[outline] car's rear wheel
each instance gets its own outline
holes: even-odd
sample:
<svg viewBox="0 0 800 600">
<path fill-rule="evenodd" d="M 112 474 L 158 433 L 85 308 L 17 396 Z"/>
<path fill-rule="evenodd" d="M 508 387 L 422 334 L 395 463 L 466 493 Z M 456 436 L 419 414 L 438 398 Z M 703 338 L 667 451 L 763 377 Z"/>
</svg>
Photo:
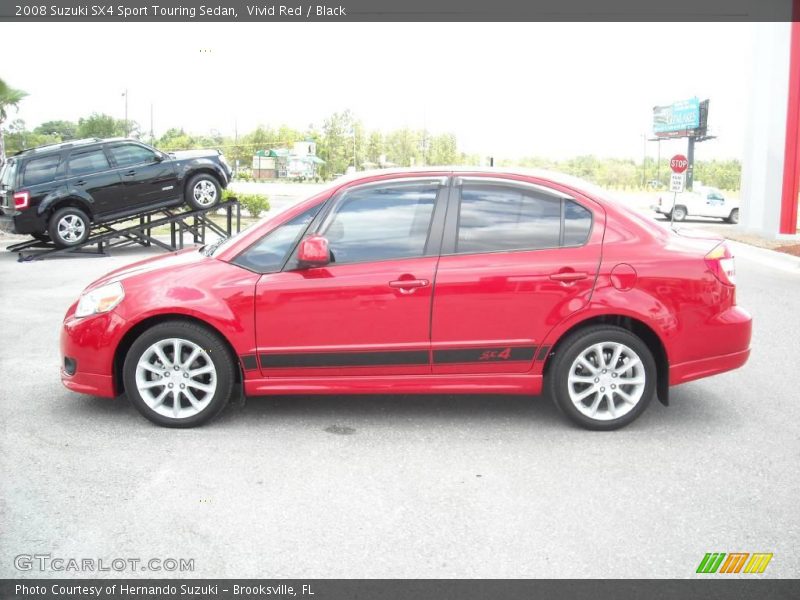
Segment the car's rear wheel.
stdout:
<svg viewBox="0 0 800 600">
<path fill-rule="evenodd" d="M 186 189 L 186 201 L 193 209 L 205 209 L 210 208 L 216 205 L 220 202 L 222 193 L 220 185 L 216 178 L 211 175 L 205 173 L 201 173 L 191 178 L 188 183 Z"/>
<path fill-rule="evenodd" d="M 56 211 L 50 218 L 48 228 L 49 237 L 58 248 L 68 248 L 77 246 L 83 243 L 89 236 L 91 227 L 89 217 L 82 210 L 72 207 L 66 207 Z"/>
<path fill-rule="evenodd" d="M 678 205 L 673 208 L 671 216 L 671 219 L 675 221 L 684 221 L 687 215 L 687 211 L 684 206 Z"/>
<path fill-rule="evenodd" d="M 739 210 L 740 209 L 736 208 L 731 211 L 731 212 L 728 218 L 726 219 L 729 223 L 734 224 L 738 224 L 739 220 Z"/>
<path fill-rule="evenodd" d="M 132 345 L 125 359 L 123 370 L 123 376 L 126 393 L 133 404 L 146 418 L 162 426 L 187 428 L 201 425 L 216 416 L 228 402 L 232 394 L 235 380 L 234 362 L 226 345 L 216 334 L 197 324 L 179 321 L 171 321 L 156 325 L 144 332 Z"/>
<path fill-rule="evenodd" d="M 600 325 L 587 328 L 574 333 L 561 344 L 554 357 L 548 376 L 549 390 L 558 407 L 574 422 L 587 429 L 610 430 L 622 427 L 632 422 L 644 411 L 654 395 L 656 380 L 656 366 L 651 352 L 642 340 L 627 330 L 613 326 Z"/>
</svg>

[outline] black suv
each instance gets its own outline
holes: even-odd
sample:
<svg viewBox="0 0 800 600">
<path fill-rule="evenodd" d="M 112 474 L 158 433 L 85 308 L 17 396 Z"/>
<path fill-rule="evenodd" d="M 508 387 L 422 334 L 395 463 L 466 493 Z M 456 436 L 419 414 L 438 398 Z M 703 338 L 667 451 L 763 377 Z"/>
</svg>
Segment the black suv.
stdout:
<svg viewBox="0 0 800 600">
<path fill-rule="evenodd" d="M 71 141 L 22 151 L 7 160 L 0 168 L 0 229 L 13 233 L 28 234 L 40 240 L 50 239 L 59 248 L 78 246 L 88 238 L 92 223 L 108 222 L 150 210 L 186 203 L 194 209 L 210 208 L 220 202 L 222 189 L 228 185 L 233 172 L 219 150 L 191 150 L 167 154 L 132 139 L 94 139 Z"/>
</svg>

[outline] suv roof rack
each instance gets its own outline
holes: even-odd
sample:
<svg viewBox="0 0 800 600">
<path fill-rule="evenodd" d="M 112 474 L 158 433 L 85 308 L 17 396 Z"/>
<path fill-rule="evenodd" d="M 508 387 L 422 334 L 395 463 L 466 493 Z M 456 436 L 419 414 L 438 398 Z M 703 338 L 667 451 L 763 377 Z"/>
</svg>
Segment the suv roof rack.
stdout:
<svg viewBox="0 0 800 600">
<path fill-rule="evenodd" d="M 25 154 L 35 154 L 55 150 L 60 150 L 69 147 L 101 142 L 105 140 L 102 138 L 93 137 L 95 138 L 86 138 L 75 140 L 70 140 L 63 142 L 57 142 L 19 151 L 13 156 L 19 156 Z"/>
</svg>

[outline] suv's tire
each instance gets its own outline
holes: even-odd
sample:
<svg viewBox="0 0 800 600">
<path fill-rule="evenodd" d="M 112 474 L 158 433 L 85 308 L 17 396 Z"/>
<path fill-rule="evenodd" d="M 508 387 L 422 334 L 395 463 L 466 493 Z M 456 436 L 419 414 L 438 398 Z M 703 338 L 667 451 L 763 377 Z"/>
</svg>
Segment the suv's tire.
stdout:
<svg viewBox="0 0 800 600">
<path fill-rule="evenodd" d="M 133 343 L 126 356 L 123 367 L 123 378 L 126 394 L 136 409 L 149 420 L 161 426 L 184 428 L 202 425 L 217 415 L 227 404 L 232 394 L 235 380 L 234 361 L 225 343 L 216 334 L 197 324 L 180 321 L 168 321 L 154 326 L 147 330 Z"/>
<path fill-rule="evenodd" d="M 684 221 L 687 215 L 687 208 L 681 205 L 678 205 L 673 208 L 672 213 L 670 216 L 672 220 L 680 222 L 680 221 Z"/>
<path fill-rule="evenodd" d="M 731 212 L 728 218 L 726 219 L 728 223 L 734 224 L 738 224 L 739 220 L 739 210 L 740 209 L 736 208 L 731 211 Z"/>
<path fill-rule="evenodd" d="M 61 209 L 56 210 L 49 220 L 48 231 L 50 238 L 58 248 L 68 248 L 77 246 L 81 244 L 89 237 L 91 226 L 91 221 L 85 212 L 77 208 L 71 207 L 66 207 Z"/>
<path fill-rule="evenodd" d="M 185 192 L 185 201 L 194 209 L 206 209 L 215 206 L 221 201 L 222 191 L 218 180 L 212 175 L 205 173 L 201 173 L 194 176 L 188 181 Z"/>
<path fill-rule="evenodd" d="M 546 387 L 559 408 L 575 423 L 585 428 L 595 430 L 613 430 L 631 423 L 644 411 L 655 393 L 657 372 L 655 363 L 651 353 L 644 342 L 626 329 L 614 326 L 598 325 L 577 331 L 564 340 L 553 358 L 547 377 Z"/>
</svg>

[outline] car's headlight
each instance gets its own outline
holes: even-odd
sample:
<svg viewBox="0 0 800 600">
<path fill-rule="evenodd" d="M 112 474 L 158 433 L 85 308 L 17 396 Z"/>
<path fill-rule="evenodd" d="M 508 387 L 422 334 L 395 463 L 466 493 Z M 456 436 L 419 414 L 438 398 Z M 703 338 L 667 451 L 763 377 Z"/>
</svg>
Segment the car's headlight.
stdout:
<svg viewBox="0 0 800 600">
<path fill-rule="evenodd" d="M 100 287 L 83 294 L 80 298 L 75 313 L 75 317 L 85 317 L 93 314 L 97 314 L 107 312 L 113 309 L 123 300 L 125 295 L 123 287 L 120 282 L 115 282 Z"/>
</svg>

